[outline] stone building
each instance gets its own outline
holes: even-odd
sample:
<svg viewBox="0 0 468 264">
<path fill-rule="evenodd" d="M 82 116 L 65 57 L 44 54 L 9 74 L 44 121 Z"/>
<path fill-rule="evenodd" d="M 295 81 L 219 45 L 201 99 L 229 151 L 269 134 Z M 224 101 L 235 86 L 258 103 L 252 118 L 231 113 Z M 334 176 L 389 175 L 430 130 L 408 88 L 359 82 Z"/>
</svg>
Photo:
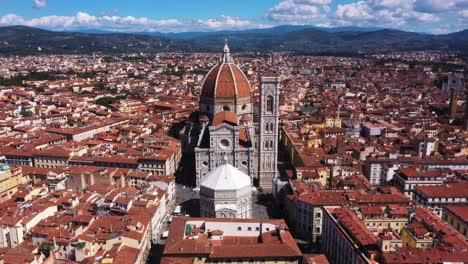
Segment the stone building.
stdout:
<svg viewBox="0 0 468 264">
<path fill-rule="evenodd" d="M 227 162 L 214 170 L 208 173 L 206 179 L 201 183 L 200 190 L 200 202 L 201 216 L 204 217 L 229 218 L 252 218 L 252 191 L 251 178 L 241 171 L 229 164 Z"/>
<path fill-rule="evenodd" d="M 199 187 L 209 173 L 224 163 L 223 159 L 227 158 L 227 162 L 250 177 L 252 182 L 266 192 L 270 192 L 277 172 L 278 118 L 279 88 L 280 78 L 272 74 L 261 77 L 260 90 L 260 103 L 259 107 L 253 105 L 251 87 L 247 78 L 240 68 L 235 64 L 227 44 L 225 44 L 222 57 L 219 63 L 210 70 L 203 81 L 199 104 L 199 110 L 192 113 L 180 133 L 183 144 L 183 150 L 186 155 L 195 155 L 196 186 Z M 258 109 L 259 113 L 254 113 L 254 109 Z"/>
</svg>

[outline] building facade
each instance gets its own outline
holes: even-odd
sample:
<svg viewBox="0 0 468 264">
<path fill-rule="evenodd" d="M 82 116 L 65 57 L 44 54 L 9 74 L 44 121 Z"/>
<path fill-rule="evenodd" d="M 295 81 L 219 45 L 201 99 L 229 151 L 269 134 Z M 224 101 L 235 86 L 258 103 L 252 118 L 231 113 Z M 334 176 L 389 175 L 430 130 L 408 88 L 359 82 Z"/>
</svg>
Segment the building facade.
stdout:
<svg viewBox="0 0 468 264">
<path fill-rule="evenodd" d="M 302 263 L 302 255 L 287 227 L 284 220 L 268 219 L 227 219 L 205 218 L 181 218 L 173 219 L 169 232 L 169 236 L 163 253 L 162 264 L 177 263 L 195 263 L 199 264 L 206 263 L 283 263 Z"/>
<path fill-rule="evenodd" d="M 224 163 L 225 156 L 229 163 L 249 176 L 254 184 L 266 192 L 272 192 L 273 181 L 277 172 L 277 165 L 279 96 L 280 78 L 271 73 L 260 78 L 260 101 L 259 112 L 254 114 L 254 109 L 258 109 L 253 105 L 251 87 L 247 78 L 231 57 L 229 47 L 225 44 L 220 62 L 210 70 L 203 81 L 199 103 L 199 110 L 192 113 L 180 133 L 183 144 L 183 150 L 186 155 L 193 155 L 195 159 L 195 167 L 196 187 L 200 187 L 208 172 L 212 171 Z"/>
<path fill-rule="evenodd" d="M 426 206 L 430 210 L 438 216 L 442 218 L 442 207 L 447 205 L 468 205 L 468 182 L 462 181 L 464 182 L 451 183 L 435 186 L 418 186 L 415 188 L 414 197 L 415 201 L 422 205 Z"/>
<path fill-rule="evenodd" d="M 246 174 L 227 163 L 225 163 L 214 170 L 208 173 L 206 179 L 201 183 L 200 192 L 200 215 L 203 217 L 230 218 L 252 218 L 252 190 L 251 179 Z"/>
<path fill-rule="evenodd" d="M 23 176 L 22 171 L 20 167 L 12 168 L 5 164 L 0 164 L 0 202 L 4 202 L 10 199 L 17 191 L 19 186 L 27 181 L 25 177 Z"/>
</svg>

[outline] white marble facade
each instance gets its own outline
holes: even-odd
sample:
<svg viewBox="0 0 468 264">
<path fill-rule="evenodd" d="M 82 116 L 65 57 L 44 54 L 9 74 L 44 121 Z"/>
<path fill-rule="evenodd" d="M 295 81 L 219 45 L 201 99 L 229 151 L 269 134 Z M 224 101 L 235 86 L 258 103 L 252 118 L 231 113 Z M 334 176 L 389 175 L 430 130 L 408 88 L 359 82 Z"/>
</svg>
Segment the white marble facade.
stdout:
<svg viewBox="0 0 468 264">
<path fill-rule="evenodd" d="M 202 182 L 200 186 L 200 211 L 201 217 L 232 218 L 252 218 L 252 187 L 251 178 L 243 172 L 227 163 L 227 158 L 224 158 L 224 164 L 219 166 L 214 170 L 208 173 L 206 178 Z"/>
</svg>

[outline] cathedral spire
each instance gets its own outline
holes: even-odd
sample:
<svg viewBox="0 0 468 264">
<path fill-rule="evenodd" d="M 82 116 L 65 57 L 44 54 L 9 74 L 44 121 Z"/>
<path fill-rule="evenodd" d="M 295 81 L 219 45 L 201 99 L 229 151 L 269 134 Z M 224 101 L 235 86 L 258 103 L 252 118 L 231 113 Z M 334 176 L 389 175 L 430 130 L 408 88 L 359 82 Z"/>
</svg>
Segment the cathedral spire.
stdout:
<svg viewBox="0 0 468 264">
<path fill-rule="evenodd" d="M 223 50 L 223 56 L 221 62 L 224 63 L 232 63 L 233 61 L 233 60 L 230 54 L 230 50 L 227 43 L 227 36 L 225 39 L 225 44 Z"/>
</svg>

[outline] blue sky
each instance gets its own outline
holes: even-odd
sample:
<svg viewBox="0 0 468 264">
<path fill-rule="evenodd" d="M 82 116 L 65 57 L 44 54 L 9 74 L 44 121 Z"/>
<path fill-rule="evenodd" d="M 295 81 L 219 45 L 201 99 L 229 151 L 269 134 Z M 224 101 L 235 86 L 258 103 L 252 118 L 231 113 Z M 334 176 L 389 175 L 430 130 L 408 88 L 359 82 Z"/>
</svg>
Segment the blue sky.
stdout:
<svg viewBox="0 0 468 264">
<path fill-rule="evenodd" d="M 9 0 L 0 0 L 0 26 L 20 24 L 55 30 L 96 29 L 119 31 L 155 31 L 170 32 L 193 31 L 211 31 L 227 29 L 241 29 L 267 27 L 286 24 L 306 24 L 329 27 L 344 26 L 373 26 L 432 33 L 448 33 L 468 28 L 468 0 L 292 0 L 164 0 Z"/>
</svg>

